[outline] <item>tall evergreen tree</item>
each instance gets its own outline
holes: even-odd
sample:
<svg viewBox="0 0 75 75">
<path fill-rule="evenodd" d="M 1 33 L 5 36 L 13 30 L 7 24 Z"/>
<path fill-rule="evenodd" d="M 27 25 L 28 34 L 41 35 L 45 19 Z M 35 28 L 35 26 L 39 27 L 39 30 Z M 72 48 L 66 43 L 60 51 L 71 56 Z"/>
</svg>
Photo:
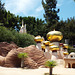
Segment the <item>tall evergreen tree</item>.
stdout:
<svg viewBox="0 0 75 75">
<path fill-rule="evenodd" d="M 1 0 L 0 1 L 0 24 L 3 23 L 4 19 L 4 14 L 5 8 L 4 7 L 4 3 L 2 4 Z"/>
<path fill-rule="evenodd" d="M 47 23 L 47 29 L 48 27 L 50 31 L 50 27 L 56 23 L 59 19 L 59 16 L 57 14 L 59 11 L 59 9 L 55 10 L 56 8 L 57 1 L 55 0 L 45 0 L 45 2 L 42 0 L 42 4 L 45 12 L 44 16 Z"/>
</svg>

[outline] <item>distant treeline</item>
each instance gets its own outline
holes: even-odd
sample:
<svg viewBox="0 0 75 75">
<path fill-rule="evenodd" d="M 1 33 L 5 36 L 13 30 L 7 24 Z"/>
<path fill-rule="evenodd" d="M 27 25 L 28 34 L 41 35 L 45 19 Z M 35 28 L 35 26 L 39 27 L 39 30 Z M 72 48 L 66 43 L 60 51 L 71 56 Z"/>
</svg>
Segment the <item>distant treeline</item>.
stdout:
<svg viewBox="0 0 75 75">
<path fill-rule="evenodd" d="M 11 13 L 9 12 L 11 11 L 7 11 L 4 7 L 4 4 L 2 4 L 1 0 L 0 1 L 0 25 L 5 27 L 11 30 L 16 29 L 16 31 L 19 31 L 20 28 L 22 23 L 22 20 L 25 22 L 23 23 L 27 25 L 27 33 L 35 36 L 39 35 L 45 37 L 45 40 L 46 38 L 47 40 L 46 35 L 49 31 L 55 30 L 54 29 L 62 32 L 63 34 L 63 38 L 62 42 L 64 42 L 65 39 L 69 39 L 69 44 L 71 45 L 75 44 L 75 17 L 68 19 L 64 21 L 63 20 L 57 21 L 53 26 L 52 24 L 49 28 L 46 22 L 44 20 L 37 18 L 29 16 L 27 17 L 17 16 L 19 15 L 15 16 L 15 14 Z"/>
</svg>

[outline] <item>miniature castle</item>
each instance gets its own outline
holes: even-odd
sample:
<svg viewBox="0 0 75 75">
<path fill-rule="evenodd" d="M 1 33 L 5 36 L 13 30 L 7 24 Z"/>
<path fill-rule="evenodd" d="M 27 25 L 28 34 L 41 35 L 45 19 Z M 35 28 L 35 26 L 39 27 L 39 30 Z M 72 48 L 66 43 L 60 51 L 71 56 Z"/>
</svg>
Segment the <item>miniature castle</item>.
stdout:
<svg viewBox="0 0 75 75">
<path fill-rule="evenodd" d="M 23 20 L 22 21 L 22 25 L 20 29 L 19 33 L 27 33 L 26 27 L 26 23 L 25 26 Z"/>
<path fill-rule="evenodd" d="M 46 58 L 50 59 L 50 60 L 64 59 L 65 62 L 65 65 L 64 65 L 65 67 L 68 65 L 68 63 L 71 65 L 71 68 L 72 68 L 72 64 L 75 64 L 75 53 L 70 54 L 68 53 L 68 44 L 63 44 L 63 43 L 60 43 L 61 40 L 62 40 L 63 37 L 62 33 L 60 31 L 56 31 L 54 30 L 54 31 L 51 31 L 47 33 L 47 39 L 48 39 L 48 41 L 45 41 L 44 38 L 42 38 L 41 36 L 37 36 L 34 39 L 36 42 L 38 44 L 36 46 L 40 50 L 44 51 L 44 54 L 46 56 Z M 72 60 L 74 60 L 72 61 Z M 73 54 L 73 55 L 72 54 Z M 68 60 L 68 61 L 67 61 Z M 70 61 L 71 61 L 71 62 Z M 70 63 L 69 62 L 70 62 Z"/>
<path fill-rule="evenodd" d="M 63 59 L 65 63 L 64 66 L 64 67 L 68 67 L 67 66 L 71 68 L 74 67 L 75 69 L 75 53 L 73 53 L 73 52 L 69 54 L 67 48 L 68 50 L 68 43 L 66 40 L 65 44 L 59 42 L 62 40 L 63 36 L 61 32 L 59 31 L 54 31 L 56 30 L 52 31 L 51 31 L 47 33 L 47 39 L 49 40 L 45 41 L 43 37 L 39 36 L 36 36 L 34 39 L 37 44 L 36 43 L 36 47 L 40 50 L 44 52 L 45 57 L 51 60 Z M 22 25 L 20 29 L 20 32 L 18 33 L 27 33 L 26 28 L 26 24 L 24 25 L 23 19 L 22 21 Z"/>
</svg>

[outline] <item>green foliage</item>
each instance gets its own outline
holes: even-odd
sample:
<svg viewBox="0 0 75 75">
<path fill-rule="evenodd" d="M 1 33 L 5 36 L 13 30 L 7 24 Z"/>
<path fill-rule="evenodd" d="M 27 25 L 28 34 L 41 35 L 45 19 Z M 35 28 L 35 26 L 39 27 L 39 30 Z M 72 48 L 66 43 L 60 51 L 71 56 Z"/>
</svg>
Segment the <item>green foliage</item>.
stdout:
<svg viewBox="0 0 75 75">
<path fill-rule="evenodd" d="M 24 58 L 27 58 L 28 56 L 28 54 L 26 53 L 19 53 L 18 56 L 18 58 L 21 58 L 21 68 L 24 68 Z"/>
<path fill-rule="evenodd" d="M 0 1 L 0 22 L 1 24 L 4 20 L 4 11 L 5 13 L 4 3 L 1 2 L 1 0 Z"/>
<path fill-rule="evenodd" d="M 29 17 L 31 16 L 26 17 L 18 16 L 19 15 L 15 16 L 15 14 L 11 13 L 10 12 L 10 11 L 7 12 L 4 7 L 4 3 L 1 2 L 1 0 L 0 1 L 0 26 L 4 26 L 8 28 L 9 29 L 13 29 L 11 30 L 16 29 L 18 32 L 22 24 L 22 19 L 24 22 L 24 24 L 28 25 L 26 26 L 27 28 L 27 33 L 29 34 L 19 34 L 19 33 L 15 31 L 9 32 L 11 31 L 5 30 L 0 28 L 0 41 L 8 41 L 6 42 L 14 41 L 18 46 L 23 47 L 33 44 L 35 44 L 34 40 L 33 42 L 34 38 L 32 35 L 37 36 L 38 35 L 43 36 L 47 41 L 46 35 L 48 32 L 54 30 L 54 29 L 62 32 L 63 34 L 63 38 L 62 43 L 63 41 L 63 44 L 65 39 L 69 39 L 69 43 L 70 45 L 74 45 L 75 43 L 75 17 L 68 19 L 64 21 L 63 20 L 59 21 L 57 20 L 59 20 L 59 16 L 57 14 L 59 11 L 59 9 L 56 10 L 56 6 L 57 2 L 56 0 L 45 0 L 45 3 L 44 0 L 42 0 L 42 4 L 45 11 L 44 17 L 45 17 L 47 23 L 44 22 L 44 20 L 37 18 L 37 19 L 34 17 Z M 31 35 L 29 35 L 30 33 Z"/>
<path fill-rule="evenodd" d="M 56 9 L 55 11 L 57 2 L 56 0 L 45 0 L 45 2 L 42 0 L 42 4 L 45 12 L 44 16 L 47 23 L 47 30 L 48 28 L 47 33 L 50 29 L 49 28 L 56 23 L 59 19 L 58 15 L 56 14 L 59 12 L 59 8 L 56 12 Z"/>
<path fill-rule="evenodd" d="M 50 68 L 51 66 L 52 68 L 55 67 L 57 65 L 56 62 L 57 61 L 47 61 L 45 65 L 46 66 Z"/>
<path fill-rule="evenodd" d="M 36 17 L 31 17 L 30 16 L 26 17 L 20 17 L 20 22 L 19 22 L 21 26 L 22 22 L 22 19 L 26 25 L 27 30 L 27 34 L 28 33 L 35 36 L 39 35 L 43 36 L 44 34 L 41 33 L 45 32 L 45 24 L 43 20 L 41 19 L 36 18 L 38 19 L 34 18 Z"/>
<path fill-rule="evenodd" d="M 54 66 L 55 68 L 56 64 L 57 66 L 56 61 L 52 61 L 54 60 L 50 61 L 47 61 L 45 65 L 47 67 L 49 67 L 49 75 L 52 75 L 52 70 Z"/>
<path fill-rule="evenodd" d="M 14 42 L 20 47 L 25 47 L 31 45 L 35 45 L 36 44 L 34 40 L 34 36 L 29 34 L 23 34 L 16 32 L 15 34 L 13 31 L 13 35 L 15 36 Z"/>
<path fill-rule="evenodd" d="M 25 47 L 31 45 L 35 45 L 36 44 L 34 40 L 34 36 L 29 34 L 21 34 L 19 33 L 15 30 L 13 30 L 11 31 L 4 27 L 0 26 L 0 42 L 4 42 L 4 41 L 8 42 L 12 42 L 12 41 L 16 44 L 21 47 Z"/>
<path fill-rule="evenodd" d="M 6 29 L 8 28 L 2 27 L 0 25 L 0 42 L 7 41 L 5 42 L 9 42 L 14 41 L 12 40 L 16 37 L 15 36 L 14 37 L 10 30 Z"/>
<path fill-rule="evenodd" d="M 71 52 L 75 52 L 75 49 L 73 49 L 73 46 L 69 46 L 68 48 L 68 52 L 71 53 Z"/>
<path fill-rule="evenodd" d="M 18 56 L 18 58 L 24 58 L 22 57 L 27 58 L 28 56 L 28 54 L 26 53 L 19 53 Z"/>
<path fill-rule="evenodd" d="M 61 21 L 56 23 L 53 28 L 55 28 L 57 30 L 62 32 L 63 36 L 63 40 L 68 39 L 69 39 L 69 44 L 71 45 L 75 44 L 75 38 L 74 40 L 75 36 L 75 17 L 68 19 L 65 21 L 61 20 Z"/>
<path fill-rule="evenodd" d="M 0 2 L 0 25 L 2 25 L 9 29 L 12 28 L 12 29 L 16 29 L 18 32 L 22 24 L 22 19 L 24 22 L 24 24 L 28 25 L 26 26 L 27 28 L 27 33 L 35 36 L 39 35 L 44 36 L 46 35 L 41 33 L 45 33 L 46 31 L 45 30 L 46 26 L 45 28 L 46 23 L 45 25 L 44 20 L 40 19 L 37 18 L 37 19 L 34 17 L 29 17 L 31 16 L 26 17 L 22 17 L 17 15 L 16 17 L 15 14 L 11 13 L 10 12 L 10 11 L 7 12 L 4 7 L 4 3 L 3 5 L 1 1 Z"/>
</svg>

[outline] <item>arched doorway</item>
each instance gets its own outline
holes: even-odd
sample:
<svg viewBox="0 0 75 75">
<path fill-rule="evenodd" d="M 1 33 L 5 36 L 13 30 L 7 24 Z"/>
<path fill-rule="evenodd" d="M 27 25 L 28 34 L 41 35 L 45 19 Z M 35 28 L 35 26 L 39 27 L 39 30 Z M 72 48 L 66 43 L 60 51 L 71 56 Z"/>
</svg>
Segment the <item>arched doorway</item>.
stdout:
<svg viewBox="0 0 75 75">
<path fill-rule="evenodd" d="M 75 68 L 75 63 L 73 63 L 72 66 L 72 68 Z"/>
<path fill-rule="evenodd" d="M 68 68 L 71 68 L 71 66 L 69 62 L 68 64 Z"/>
</svg>

